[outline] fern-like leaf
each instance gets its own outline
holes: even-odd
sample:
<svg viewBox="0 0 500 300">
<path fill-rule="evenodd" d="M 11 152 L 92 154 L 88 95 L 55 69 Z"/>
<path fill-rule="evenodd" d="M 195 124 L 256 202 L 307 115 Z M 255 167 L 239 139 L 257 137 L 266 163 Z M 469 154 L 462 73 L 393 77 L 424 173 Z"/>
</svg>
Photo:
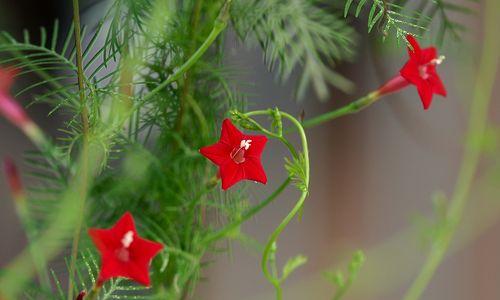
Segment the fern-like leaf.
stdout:
<svg viewBox="0 0 500 300">
<path fill-rule="evenodd" d="M 277 68 L 280 80 L 287 80 L 293 72 L 302 67 L 302 74 L 300 78 L 296 93 L 299 99 L 303 98 L 308 87 L 311 83 L 319 97 L 323 100 L 328 94 L 328 83 L 346 92 L 350 91 L 353 87 L 350 81 L 332 69 L 337 62 L 351 59 L 354 53 L 355 39 L 355 31 L 335 14 L 329 12 L 312 1 L 304 0 L 287 1 L 279 0 L 262 1 L 254 0 L 241 0 L 234 3 L 233 12 L 233 22 L 240 37 L 244 40 L 251 36 L 257 40 L 264 52 L 264 60 L 270 70 Z"/>
<path fill-rule="evenodd" d="M 446 36 L 450 36 L 455 39 L 460 40 L 466 27 L 454 19 L 449 15 L 452 13 L 460 15 L 469 15 L 475 13 L 474 3 L 478 0 L 469 0 L 464 4 L 458 4 L 443 0 L 419 0 L 415 1 L 401 0 L 361 0 L 357 1 L 351 0 L 346 0 L 344 8 L 344 17 L 348 16 L 350 11 L 357 19 L 364 10 L 368 11 L 367 22 L 369 33 L 377 25 L 384 37 L 393 36 L 399 41 L 405 41 L 406 35 L 410 34 L 420 36 L 430 31 L 434 25 L 437 27 L 437 33 L 435 37 L 435 44 L 442 45 Z"/>
</svg>

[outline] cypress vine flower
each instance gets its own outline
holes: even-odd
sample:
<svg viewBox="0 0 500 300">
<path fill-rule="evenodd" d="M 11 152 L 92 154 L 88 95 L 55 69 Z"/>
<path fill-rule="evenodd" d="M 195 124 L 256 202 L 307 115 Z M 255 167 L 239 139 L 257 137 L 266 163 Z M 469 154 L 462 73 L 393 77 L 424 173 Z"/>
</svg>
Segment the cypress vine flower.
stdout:
<svg viewBox="0 0 500 300">
<path fill-rule="evenodd" d="M 411 84 L 416 86 L 424 108 L 426 110 L 430 107 L 434 93 L 446 97 L 447 93 L 445 88 L 436 70 L 436 66 L 442 63 L 444 56 L 437 56 L 437 49 L 432 47 L 421 49 L 416 39 L 412 35 L 407 35 L 407 39 L 412 48 L 408 47 L 409 59 L 400 71 L 399 75 L 395 77 L 385 84 L 377 91 L 379 96 L 398 91 Z"/>
<path fill-rule="evenodd" d="M 5 175 L 7 179 L 9 187 L 14 199 L 17 201 L 24 201 L 24 190 L 18 170 L 14 162 L 11 158 L 7 157 L 4 160 L 4 169 Z"/>
<path fill-rule="evenodd" d="M 265 146 L 267 141 L 267 137 L 262 135 L 245 135 L 235 127 L 229 119 L 224 119 L 220 138 L 218 142 L 212 145 L 201 148 L 200 153 L 206 157 L 219 167 L 219 174 L 222 181 L 222 189 L 226 190 L 241 180 L 251 180 L 265 184 L 267 183 L 267 178 L 261 162 L 261 155 Z"/>
<path fill-rule="evenodd" d="M 28 124 L 32 122 L 26 114 L 24 110 L 10 95 L 9 90 L 13 83 L 15 75 L 17 74 L 17 70 L 9 68 L 5 69 L 0 68 L 0 113 L 8 120 L 19 128 L 24 129 Z"/>
<path fill-rule="evenodd" d="M 77 295 L 76 300 L 83 300 L 86 295 L 86 291 L 82 291 Z"/>
<path fill-rule="evenodd" d="M 108 279 L 119 277 L 124 277 L 135 281 L 146 286 L 150 286 L 149 268 L 151 261 L 163 248 L 162 244 L 141 238 L 137 233 L 133 218 L 131 214 L 127 211 L 111 229 L 101 229 L 91 228 L 88 232 L 93 242 L 100 253 L 101 257 L 101 266 L 97 284 L 98 287 L 102 286 Z"/>
</svg>

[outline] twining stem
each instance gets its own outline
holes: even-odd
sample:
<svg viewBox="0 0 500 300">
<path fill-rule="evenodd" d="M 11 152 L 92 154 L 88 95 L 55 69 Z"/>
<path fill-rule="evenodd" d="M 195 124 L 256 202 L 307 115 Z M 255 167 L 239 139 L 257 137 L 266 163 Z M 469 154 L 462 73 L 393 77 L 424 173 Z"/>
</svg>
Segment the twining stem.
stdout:
<svg viewBox="0 0 500 300">
<path fill-rule="evenodd" d="M 281 116 L 292 122 L 301 137 L 302 149 L 304 157 L 304 167 L 305 175 L 304 182 L 306 186 L 295 205 L 285 218 L 281 222 L 271 235 L 264 249 L 261 264 L 264 275 L 271 284 L 275 287 L 277 300 L 281 300 L 282 298 L 281 280 L 277 276 L 277 272 L 269 270 L 269 265 L 273 252 L 272 250 L 279 236 L 289 223 L 301 209 L 307 197 L 310 177 L 309 156 L 307 138 L 303 126 L 295 117 L 283 112 L 279 112 Z M 280 140 L 289 148 L 290 152 L 295 159 L 299 159 L 299 154 L 290 142 L 285 138 L 260 127 L 258 124 L 253 124 L 258 126 L 260 130 L 270 136 Z M 243 114 L 247 117 L 261 115 L 270 115 L 270 110 L 259 110 L 250 112 Z M 284 188 L 287 186 L 283 184 L 280 188 Z M 263 207 L 268 204 L 264 200 L 264 203 Z"/>
<path fill-rule="evenodd" d="M 471 103 L 469 125 L 466 137 L 465 150 L 455 189 L 449 204 L 446 214 L 447 227 L 435 239 L 426 260 L 419 273 L 404 297 L 405 300 L 416 300 L 420 298 L 443 259 L 462 219 L 463 213 L 477 169 L 481 153 L 481 148 L 478 142 L 483 140 L 488 118 L 488 108 L 491 101 L 493 88 L 500 58 L 500 44 L 495 30 L 496 12 L 500 11 L 500 2 L 496 0 L 488 0 L 485 5 L 484 28 L 485 32 L 482 50 L 482 54 L 476 81 L 474 96 Z"/>
<path fill-rule="evenodd" d="M 219 16 L 215 21 L 214 25 L 210 33 L 202 44 L 185 63 L 181 66 L 170 76 L 149 93 L 143 97 L 143 101 L 145 102 L 153 97 L 160 92 L 171 83 L 176 81 L 182 77 L 203 55 L 213 43 L 222 31 L 227 27 L 227 23 L 229 18 L 229 7 L 232 1 L 231 0 L 227 0 L 224 5 Z"/>
<path fill-rule="evenodd" d="M 88 169 L 89 155 L 88 151 L 89 133 L 89 119 L 85 93 L 83 59 L 81 40 L 81 30 L 79 6 L 79 0 L 73 0 L 73 17 L 75 36 L 75 42 L 77 66 L 78 83 L 81 109 L 82 133 L 82 161 L 80 189 L 78 197 L 79 202 L 77 206 L 79 211 L 78 219 L 74 230 L 69 269 L 68 292 L 68 300 L 73 300 L 73 284 L 77 258 L 78 254 L 79 242 L 85 214 L 84 212 L 86 196 L 88 187 Z"/>
<path fill-rule="evenodd" d="M 289 223 L 301 209 L 307 197 L 308 193 L 310 174 L 308 146 L 307 138 L 302 124 L 292 116 L 286 113 L 281 112 L 281 115 L 291 121 L 296 127 L 301 138 L 302 148 L 302 152 L 304 156 L 305 179 L 306 189 L 302 191 L 299 199 L 293 208 L 277 227 L 271 235 L 264 249 L 261 264 L 262 269 L 265 276 L 275 287 L 277 300 L 282 300 L 282 292 L 280 280 L 271 274 L 269 270 L 269 264 L 268 264 L 272 248 L 282 231 L 286 228 Z"/>
<path fill-rule="evenodd" d="M 262 209 L 266 207 L 284 191 L 291 181 L 291 178 L 288 177 L 268 198 L 256 205 L 245 213 L 244 215 L 233 222 L 227 225 L 220 230 L 210 235 L 205 239 L 204 243 L 209 244 L 215 241 L 228 235 L 232 231 L 237 228 L 247 220 L 259 213 Z"/>
<path fill-rule="evenodd" d="M 297 159 L 298 157 L 298 153 L 295 148 L 290 142 L 289 140 L 282 135 L 279 135 L 272 132 L 264 128 L 258 124 L 256 123 L 252 123 L 255 125 L 259 128 L 260 131 L 273 138 L 275 138 L 281 141 L 288 149 L 294 158 Z M 248 117 L 260 115 L 268 115 L 270 112 L 267 110 L 258 110 L 254 111 L 248 112 L 244 114 L 247 118 Z M 279 112 L 282 114 L 284 113 Z"/>
</svg>

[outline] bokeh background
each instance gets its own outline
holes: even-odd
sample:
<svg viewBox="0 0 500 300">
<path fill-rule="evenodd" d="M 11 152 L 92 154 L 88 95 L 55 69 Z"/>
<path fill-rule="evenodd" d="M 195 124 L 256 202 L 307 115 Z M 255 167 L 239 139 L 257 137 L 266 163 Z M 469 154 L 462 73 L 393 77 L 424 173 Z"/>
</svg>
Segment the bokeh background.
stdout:
<svg viewBox="0 0 500 300">
<path fill-rule="evenodd" d="M 439 70 L 450 94 L 446 99 L 436 97 L 430 111 L 423 111 L 418 95 L 413 88 L 386 98 L 363 112 L 309 130 L 311 164 L 311 192 L 301 221 L 295 221 L 286 229 L 279 242 L 279 256 L 281 264 L 289 257 L 301 253 L 309 258 L 308 263 L 291 276 L 285 285 L 285 299 L 330 299 L 334 288 L 322 275 L 323 271 L 344 270 L 353 252 L 359 248 L 365 252 L 367 261 L 345 299 L 360 299 L 375 300 L 400 299 L 417 273 L 427 251 L 425 218 L 431 217 L 434 211 L 432 197 L 439 192 L 449 195 L 453 189 L 463 149 L 463 139 L 475 77 L 474 73 L 479 59 L 482 9 L 480 3 L 478 16 L 463 21 L 469 28 L 462 44 L 448 40 L 441 51 L 448 57 Z M 500 299 L 500 211 L 497 161 L 494 150 L 486 154 L 476 180 L 463 223 L 448 255 L 423 297 L 429 300 Z M 239 87 L 248 94 L 251 108 L 277 107 L 296 115 L 303 112 L 309 117 L 343 105 L 377 87 L 386 79 L 394 75 L 406 58 L 406 50 L 375 41 L 372 37 L 362 36 L 356 63 L 341 65 L 339 69 L 358 85 L 354 95 L 346 95 L 334 90 L 329 101 L 321 102 L 311 93 L 301 102 L 293 100 L 294 78 L 285 84 L 279 84 L 263 64 L 261 50 L 242 46 L 230 31 L 226 42 L 227 64 L 240 71 L 234 81 L 244 83 Z M 229 244 L 231 254 L 212 257 L 213 263 L 205 271 L 206 280 L 200 284 L 195 299 L 234 300 L 273 299 L 273 289 L 260 272 L 260 257 L 248 242 L 235 241 Z M 51 26 L 54 18 L 59 18 L 63 25 L 69 23 L 69 1 L 46 0 L 42 1 L 18 0 L 14 1 L 0 0 L 0 27 L 20 36 L 24 27 L 34 32 L 40 26 Z M 25 240 L 4 181 L 0 179 L 0 266 L 4 265 L 24 247 Z M 262 242 L 291 208 L 297 195 L 290 189 L 273 204 L 243 228 L 247 234 Z M 0 157 L 11 156 L 21 164 L 23 152 L 34 148 L 27 139 L 11 125 L 0 118 Z M 269 185 L 254 192 L 255 202 L 275 188 L 285 177 L 282 158 L 285 151 L 280 145 L 270 144 L 263 158 L 270 180 Z M 29 108 L 29 114 L 44 128 L 53 134 L 61 120 L 56 116 L 46 118 L 49 107 L 35 106 Z M 500 117 L 499 97 L 500 87 L 497 83 L 490 115 L 493 129 Z M 82 1 L 84 20 L 92 23 L 99 11 L 93 8 L 93 1 Z M 363 23 L 359 32 L 366 31 Z"/>
</svg>

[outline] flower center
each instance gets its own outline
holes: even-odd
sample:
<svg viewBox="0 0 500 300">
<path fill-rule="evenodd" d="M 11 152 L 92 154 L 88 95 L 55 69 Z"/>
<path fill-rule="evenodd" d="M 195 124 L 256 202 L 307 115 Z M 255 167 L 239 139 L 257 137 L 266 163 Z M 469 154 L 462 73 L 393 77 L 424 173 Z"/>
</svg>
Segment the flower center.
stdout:
<svg viewBox="0 0 500 300">
<path fill-rule="evenodd" d="M 242 140 L 239 147 L 236 147 L 231 151 L 230 156 L 233 161 L 237 164 L 242 164 L 245 160 L 245 152 L 250 148 L 252 140 Z"/>
<path fill-rule="evenodd" d="M 428 79 L 429 75 L 427 72 L 428 66 L 429 65 L 423 65 L 419 67 L 419 73 L 420 77 L 424 79 L 424 80 Z"/>
<path fill-rule="evenodd" d="M 130 253 L 129 249 L 134 239 L 134 235 L 133 231 L 129 231 L 127 232 L 126 232 L 121 240 L 122 247 L 116 250 L 116 255 L 119 260 L 123 262 L 128 262 L 130 259 Z"/>
<path fill-rule="evenodd" d="M 129 249 L 123 248 L 123 247 L 116 250 L 116 255 L 117 259 L 123 262 L 127 262 L 130 261 L 130 254 Z"/>
<path fill-rule="evenodd" d="M 432 65 L 434 66 L 439 65 L 445 60 L 445 56 L 442 55 L 432 60 L 426 64 L 419 66 L 419 73 L 421 77 L 425 80 L 429 78 L 428 70 L 428 66 Z"/>
</svg>

